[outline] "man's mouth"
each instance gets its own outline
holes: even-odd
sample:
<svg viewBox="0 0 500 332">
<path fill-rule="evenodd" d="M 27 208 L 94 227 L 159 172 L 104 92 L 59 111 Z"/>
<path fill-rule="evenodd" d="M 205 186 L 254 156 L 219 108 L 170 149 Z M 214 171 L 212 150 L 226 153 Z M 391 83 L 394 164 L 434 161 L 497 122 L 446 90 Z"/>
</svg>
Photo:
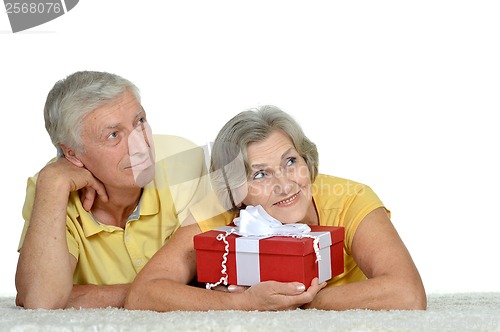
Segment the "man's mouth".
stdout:
<svg viewBox="0 0 500 332">
<path fill-rule="evenodd" d="M 152 164 L 151 161 L 151 160 L 148 156 L 147 158 L 140 160 L 135 160 L 131 161 L 131 164 L 129 168 L 137 170 L 138 169 L 144 169 L 148 167 Z"/>
</svg>

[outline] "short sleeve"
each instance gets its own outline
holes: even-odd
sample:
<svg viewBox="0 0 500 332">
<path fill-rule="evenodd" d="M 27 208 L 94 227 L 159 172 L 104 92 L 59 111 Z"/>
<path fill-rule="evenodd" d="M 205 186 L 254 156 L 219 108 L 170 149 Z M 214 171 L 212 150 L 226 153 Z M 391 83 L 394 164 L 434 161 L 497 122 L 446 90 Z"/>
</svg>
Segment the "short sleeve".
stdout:
<svg viewBox="0 0 500 332">
<path fill-rule="evenodd" d="M 24 221 L 24 226 L 21 235 L 18 247 L 18 251 L 20 251 L 22 247 L 29 225 L 32 213 L 34 202 L 36 189 L 36 185 L 38 174 L 34 176 L 27 179 L 26 194 L 25 201 L 23 206 L 22 213 Z M 78 259 L 78 247 L 77 242 L 73 236 L 68 228 L 68 222 L 66 225 L 66 236 L 68 248 L 69 252 L 76 258 Z"/>
<path fill-rule="evenodd" d="M 36 174 L 35 176 L 28 178 L 27 183 L 25 200 L 22 211 L 22 215 L 24 220 L 24 226 L 21 235 L 20 241 L 18 247 L 19 252 L 24 241 L 31 217 L 34 200 L 36 184 L 37 176 Z"/>
<path fill-rule="evenodd" d="M 351 248 L 355 233 L 359 225 L 368 214 L 377 208 L 384 206 L 381 200 L 369 186 L 358 184 L 352 195 L 346 200 L 343 211 L 343 216 L 341 216 L 342 224 L 345 228 L 346 233 L 345 237 L 346 243 L 346 249 L 349 254 L 351 253 Z M 391 212 L 386 209 L 389 215 Z"/>
</svg>

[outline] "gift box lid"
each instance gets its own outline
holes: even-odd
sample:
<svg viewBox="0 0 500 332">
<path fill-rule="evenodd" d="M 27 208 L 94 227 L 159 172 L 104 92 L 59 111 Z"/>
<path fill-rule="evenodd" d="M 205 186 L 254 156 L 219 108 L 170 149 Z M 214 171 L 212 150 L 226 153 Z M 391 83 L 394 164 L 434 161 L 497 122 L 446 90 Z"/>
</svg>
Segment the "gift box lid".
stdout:
<svg viewBox="0 0 500 332">
<path fill-rule="evenodd" d="M 281 236 L 261 237 L 251 236 L 245 237 L 241 237 L 235 234 L 229 234 L 226 238 L 230 246 L 230 251 L 234 251 L 236 239 L 238 239 L 238 252 L 258 252 L 261 254 L 273 254 L 286 255 L 305 256 L 314 252 L 314 248 L 313 243 L 314 239 L 308 236 L 319 237 L 319 249 L 344 241 L 344 228 L 335 226 L 310 226 L 312 232 L 304 234 L 304 237 Z M 208 250 L 217 251 L 224 250 L 225 245 L 223 241 L 217 239 L 217 236 L 231 230 L 232 226 L 228 226 L 205 232 L 194 236 L 194 248 L 197 250 Z"/>
</svg>

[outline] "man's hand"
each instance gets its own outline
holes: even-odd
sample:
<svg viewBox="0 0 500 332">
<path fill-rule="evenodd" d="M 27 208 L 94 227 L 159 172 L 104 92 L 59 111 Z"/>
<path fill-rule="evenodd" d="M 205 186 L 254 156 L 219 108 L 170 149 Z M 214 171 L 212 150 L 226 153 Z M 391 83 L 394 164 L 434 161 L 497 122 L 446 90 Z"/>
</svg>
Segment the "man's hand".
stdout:
<svg viewBox="0 0 500 332">
<path fill-rule="evenodd" d="M 47 186 L 53 186 L 56 182 L 58 185 L 58 189 L 63 190 L 69 193 L 74 191 L 81 190 L 81 199 L 84 210 L 89 211 L 91 208 L 97 195 L 105 202 L 109 200 L 104 185 L 89 171 L 83 166 L 79 167 L 70 162 L 65 158 L 59 158 L 58 160 L 45 166 L 40 172 L 37 184 L 37 190 L 45 190 Z M 50 181 L 46 183 L 45 179 L 50 179 Z"/>
</svg>

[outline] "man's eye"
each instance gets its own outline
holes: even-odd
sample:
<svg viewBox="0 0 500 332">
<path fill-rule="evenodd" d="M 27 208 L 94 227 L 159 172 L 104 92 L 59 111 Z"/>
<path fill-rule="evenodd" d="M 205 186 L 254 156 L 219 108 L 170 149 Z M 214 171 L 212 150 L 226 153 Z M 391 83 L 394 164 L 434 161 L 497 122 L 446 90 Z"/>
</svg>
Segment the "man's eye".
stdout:
<svg viewBox="0 0 500 332">
<path fill-rule="evenodd" d="M 145 124 L 146 122 L 147 124 L 147 119 L 144 117 L 140 117 L 142 118 L 138 118 L 136 123 L 136 127 L 139 126 L 141 126 Z"/>
<path fill-rule="evenodd" d="M 108 137 L 109 138 L 116 138 L 117 136 L 117 132 L 115 132 L 111 133 Z"/>
</svg>

